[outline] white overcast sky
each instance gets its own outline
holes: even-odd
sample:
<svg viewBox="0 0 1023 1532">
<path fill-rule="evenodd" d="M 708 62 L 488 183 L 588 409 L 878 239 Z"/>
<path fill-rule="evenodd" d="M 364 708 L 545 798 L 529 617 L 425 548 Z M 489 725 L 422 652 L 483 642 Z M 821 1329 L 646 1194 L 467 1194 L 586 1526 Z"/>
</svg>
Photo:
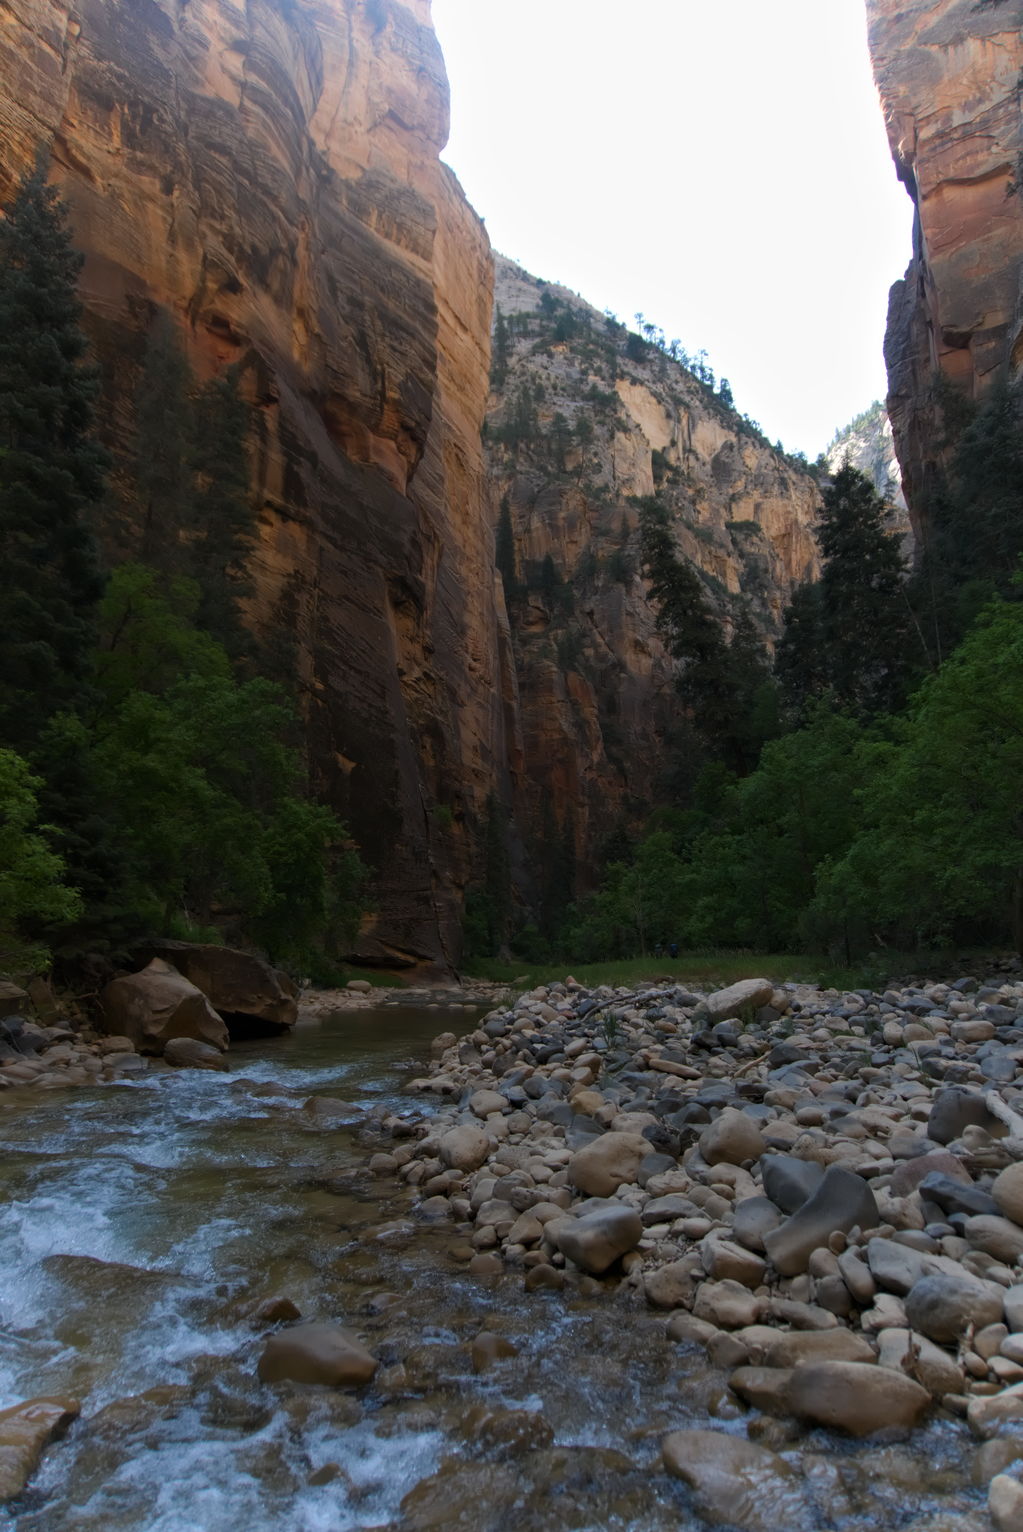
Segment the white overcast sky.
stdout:
<svg viewBox="0 0 1023 1532">
<path fill-rule="evenodd" d="M 737 405 L 792 450 L 816 456 L 835 430 L 886 390 L 882 350 L 888 286 L 904 272 L 910 254 L 911 203 L 895 177 L 867 54 L 863 0 L 520 0 L 432 0 L 451 85 L 452 133 L 445 155 L 486 224 L 494 246 L 538 276 L 563 284 L 632 325 L 638 310 L 693 352 L 706 347 L 711 365 L 731 382 Z"/>
</svg>

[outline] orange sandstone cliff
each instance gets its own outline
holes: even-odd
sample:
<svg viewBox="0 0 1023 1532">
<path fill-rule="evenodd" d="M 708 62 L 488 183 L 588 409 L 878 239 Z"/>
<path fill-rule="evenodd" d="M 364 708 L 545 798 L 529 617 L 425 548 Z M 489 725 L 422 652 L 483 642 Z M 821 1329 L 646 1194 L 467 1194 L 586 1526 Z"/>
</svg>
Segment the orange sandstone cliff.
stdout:
<svg viewBox="0 0 1023 1532">
<path fill-rule="evenodd" d="M 5 202 L 41 143 L 71 209 L 75 239 L 86 256 L 81 293 L 102 364 L 109 431 L 114 449 L 128 450 L 141 338 L 158 304 L 174 312 L 200 375 L 239 361 L 256 423 L 252 442 L 260 518 L 251 621 L 256 629 L 285 608 L 295 626 L 311 760 L 318 787 L 350 821 L 373 873 L 374 918 L 361 939 L 366 956 L 453 961 L 470 845 L 459 824 L 480 815 L 504 749 L 493 591 L 493 535 L 484 503 L 480 429 L 486 401 L 492 266 L 487 235 L 439 156 L 449 129 L 446 79 L 427 0 L 21 0 L 0 6 L 0 202 Z"/>
<path fill-rule="evenodd" d="M 928 491 L 954 433 L 953 389 L 977 400 L 997 377 L 1023 363 L 1021 316 L 1021 260 L 1023 256 L 1023 124 L 1020 89 L 1023 67 L 1023 12 L 1017 0 L 867 0 L 870 47 L 895 164 L 916 208 L 913 256 L 904 280 L 892 288 L 886 347 L 889 382 L 888 404 L 910 512 L 916 526 L 925 523 Z"/>
</svg>

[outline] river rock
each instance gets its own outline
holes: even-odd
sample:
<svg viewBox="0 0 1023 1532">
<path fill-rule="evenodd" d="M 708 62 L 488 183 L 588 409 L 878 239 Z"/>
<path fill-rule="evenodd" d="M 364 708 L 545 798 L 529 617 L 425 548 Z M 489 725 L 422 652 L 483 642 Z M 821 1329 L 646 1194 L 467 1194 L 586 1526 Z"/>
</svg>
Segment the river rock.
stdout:
<svg viewBox="0 0 1023 1532">
<path fill-rule="evenodd" d="M 988 1490 L 988 1510 L 996 1532 L 1020 1532 L 1023 1527 L 1023 1483 L 1011 1475 L 1002 1473 L 992 1478 Z"/>
<path fill-rule="evenodd" d="M 788 1391 L 792 1370 L 781 1367 L 746 1365 L 735 1369 L 729 1379 L 729 1386 L 746 1404 L 767 1414 L 780 1415 L 788 1414 Z"/>
<path fill-rule="evenodd" d="M 685 1261 L 674 1261 L 645 1272 L 643 1278 L 644 1290 L 647 1301 L 656 1307 L 666 1309 L 681 1308 L 692 1301 L 696 1285 L 691 1266 Z"/>
<path fill-rule="evenodd" d="M 469 1173 L 480 1168 L 486 1160 L 490 1149 L 490 1139 L 483 1129 L 471 1124 L 463 1124 L 447 1131 L 438 1141 L 438 1156 L 446 1167 Z"/>
<path fill-rule="evenodd" d="M 867 1243 L 867 1264 L 876 1284 L 884 1290 L 904 1297 L 925 1274 L 924 1260 L 920 1253 L 911 1248 L 888 1239 L 874 1238 Z"/>
<path fill-rule="evenodd" d="M 0 1412 L 0 1503 L 10 1500 L 21 1493 L 37 1466 L 46 1446 L 63 1435 L 81 1412 L 78 1400 L 58 1396 L 34 1398 Z"/>
<path fill-rule="evenodd" d="M 762 1258 L 736 1243 L 713 1236 L 708 1236 L 701 1242 L 700 1249 L 704 1270 L 707 1276 L 716 1280 L 731 1279 L 750 1289 L 756 1288 L 763 1282 L 766 1272 L 766 1264 Z"/>
<path fill-rule="evenodd" d="M 202 992 L 216 1011 L 265 1023 L 273 1030 L 293 1027 L 298 1016 L 297 987 L 288 974 L 254 954 L 215 944 L 164 940 L 139 943 L 132 950 L 137 961 L 146 962 L 156 957 L 171 965 Z"/>
<path fill-rule="evenodd" d="M 1017 1163 L 1009 1166 L 997 1176 L 991 1189 L 991 1194 L 1000 1212 L 1017 1224 L 1023 1225 L 1023 1163 Z"/>
<path fill-rule="evenodd" d="M 201 991 L 169 964 L 156 957 L 140 972 L 112 980 L 100 994 L 100 1006 L 105 1030 L 110 1033 L 129 1037 L 141 1052 L 160 1054 L 168 1041 L 174 1038 L 192 1038 L 223 1052 L 227 1049 L 229 1041 L 227 1027 Z"/>
<path fill-rule="evenodd" d="M 698 1513 L 713 1524 L 727 1524 L 746 1532 L 778 1532 L 779 1527 L 794 1532 L 810 1526 L 810 1512 L 796 1474 L 785 1461 L 764 1447 L 722 1432 L 695 1429 L 672 1432 L 661 1444 L 665 1471 L 692 1487 Z"/>
<path fill-rule="evenodd" d="M 957 1087 L 947 1087 L 935 1096 L 927 1124 L 927 1136 L 936 1143 L 947 1144 L 959 1138 L 966 1127 L 973 1125 L 983 1127 L 995 1137 L 1004 1137 L 1006 1132 L 1005 1125 L 989 1111 L 981 1093 Z"/>
<path fill-rule="evenodd" d="M 766 1147 L 764 1139 L 752 1118 L 743 1111 L 732 1108 L 725 1108 L 700 1136 L 699 1143 L 700 1153 L 708 1165 L 715 1165 L 721 1162 L 737 1166 L 749 1161 L 755 1161 L 762 1155 Z"/>
<path fill-rule="evenodd" d="M 782 1220 L 778 1208 L 766 1197 L 757 1196 L 746 1198 L 735 1207 L 732 1224 L 732 1235 L 735 1241 L 755 1253 L 764 1253 L 764 1238 L 767 1233 L 778 1227 Z"/>
<path fill-rule="evenodd" d="M 474 1115 L 480 1118 L 485 1118 L 494 1113 L 501 1113 L 507 1108 L 509 1104 L 506 1098 L 496 1091 L 486 1089 L 482 1089 L 475 1092 L 470 1096 L 468 1104 Z"/>
<path fill-rule="evenodd" d="M 700 1287 L 692 1310 L 696 1316 L 722 1329 L 738 1329 L 754 1324 L 760 1316 L 762 1301 L 741 1284 L 730 1279 L 718 1282 L 704 1282 Z"/>
<path fill-rule="evenodd" d="M 775 989 L 771 982 L 763 979 L 750 979 L 737 982 L 708 996 L 699 1008 L 699 1012 L 711 1024 L 728 1018 L 739 1017 L 769 1003 Z"/>
<path fill-rule="evenodd" d="M 824 1170 L 821 1165 L 789 1155 L 778 1154 L 765 1157 L 760 1167 L 765 1196 L 785 1214 L 794 1214 L 811 1198 L 818 1189 L 824 1177 Z"/>
<path fill-rule="evenodd" d="M 908 1325 L 939 1344 L 954 1344 L 970 1326 L 977 1330 L 1002 1320 L 1003 1296 L 1001 1290 L 973 1278 L 964 1270 L 961 1276 L 943 1273 L 936 1273 L 925 1276 L 915 1284 L 905 1299 L 905 1311 Z"/>
<path fill-rule="evenodd" d="M 961 1213 L 971 1216 L 999 1213 L 999 1208 L 993 1197 L 971 1182 L 966 1176 L 956 1177 L 946 1174 L 930 1173 L 918 1183 L 919 1196 L 939 1207 L 946 1214 Z"/>
<path fill-rule="evenodd" d="M 778 1228 L 765 1236 L 765 1248 L 776 1269 L 784 1276 L 792 1276 L 805 1271 L 810 1256 L 818 1247 L 827 1245 L 830 1236 L 836 1232 L 847 1232 L 857 1225 L 863 1228 L 874 1227 L 880 1222 L 876 1202 L 866 1182 L 854 1173 L 833 1165 L 828 1168 L 816 1191 L 804 1205 Z"/>
<path fill-rule="evenodd" d="M 972 1247 L 988 1254 L 998 1261 L 1010 1266 L 1016 1263 L 1023 1254 L 1023 1228 L 1008 1218 L 988 1215 L 969 1217 L 964 1227 L 964 1235 Z"/>
<path fill-rule="evenodd" d="M 769 1366 L 788 1369 L 811 1362 L 842 1361 L 872 1364 L 875 1360 L 874 1350 L 865 1336 L 842 1327 L 820 1331 L 785 1332 L 768 1331 L 770 1338 L 763 1358 Z M 745 1332 L 740 1332 L 740 1339 L 745 1339 Z"/>
<path fill-rule="evenodd" d="M 999 1394 L 971 1398 L 967 1413 L 968 1422 L 972 1431 L 979 1437 L 988 1438 L 998 1435 L 1007 1428 L 1016 1430 L 1023 1421 L 1023 1383 L 1003 1389 Z"/>
<path fill-rule="evenodd" d="M 500 1359 L 512 1357 L 518 1354 L 517 1347 L 504 1337 L 489 1331 L 481 1331 L 471 1343 L 470 1353 L 473 1370 L 477 1373 L 485 1372 Z"/>
<path fill-rule="evenodd" d="M 601 1275 L 621 1256 L 638 1245 L 643 1232 L 642 1220 L 632 1208 L 610 1204 L 578 1217 L 559 1220 L 554 1237 L 561 1252 L 577 1266 L 594 1275 Z"/>
<path fill-rule="evenodd" d="M 610 1197 L 621 1185 L 635 1183 L 640 1164 L 650 1150 L 650 1141 L 635 1132 L 612 1132 L 600 1136 L 573 1155 L 567 1167 L 568 1181 L 587 1196 Z"/>
<path fill-rule="evenodd" d="M 229 1069 L 228 1062 L 219 1050 L 194 1038 L 177 1037 L 169 1039 L 164 1048 L 163 1057 L 167 1063 L 180 1067 L 225 1071 Z"/>
<path fill-rule="evenodd" d="M 373 1378 L 379 1364 L 354 1335 L 346 1329 L 324 1324 L 307 1324 L 282 1330 L 269 1338 L 259 1360 L 258 1375 L 260 1381 L 269 1383 L 285 1381 L 336 1386 L 349 1386 L 367 1383 Z"/>
<path fill-rule="evenodd" d="M 947 1394 L 960 1394 L 964 1388 L 964 1376 L 961 1369 L 950 1355 L 925 1337 L 905 1328 L 891 1328 L 879 1332 L 878 1366 L 911 1377 L 922 1385 L 935 1399 Z"/>
<path fill-rule="evenodd" d="M 930 1405 L 930 1395 L 919 1383 L 882 1367 L 855 1362 L 828 1361 L 804 1364 L 793 1369 L 788 1391 L 788 1402 L 792 1413 L 816 1425 L 843 1430 L 855 1436 L 866 1436 L 882 1430 L 905 1430 L 916 1424 Z"/>
</svg>

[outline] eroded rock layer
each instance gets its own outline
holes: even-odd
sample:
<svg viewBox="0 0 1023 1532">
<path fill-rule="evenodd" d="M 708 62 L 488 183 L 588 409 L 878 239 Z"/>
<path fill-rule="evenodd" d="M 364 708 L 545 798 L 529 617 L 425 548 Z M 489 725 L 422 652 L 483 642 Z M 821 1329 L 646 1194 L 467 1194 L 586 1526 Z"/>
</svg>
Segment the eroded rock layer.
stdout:
<svg viewBox="0 0 1023 1532">
<path fill-rule="evenodd" d="M 238 361 L 257 424 L 252 443 L 261 522 L 251 620 L 256 629 L 283 614 L 295 631 L 313 766 L 320 790 L 348 817 L 374 873 L 375 920 L 362 941 L 368 956 L 454 958 L 460 887 L 466 878 L 468 845 L 458 829 L 463 814 L 480 812 L 502 752 L 491 529 L 484 507 L 479 432 L 485 402 L 492 264 L 486 234 L 438 154 L 448 134 L 447 84 L 426 0 L 21 0 L 0 7 L 0 200 L 5 202 L 41 143 L 71 208 L 75 239 L 86 255 L 81 294 L 101 358 L 112 446 L 129 451 L 141 340 L 158 304 L 175 314 L 200 377 Z M 131 552 L 131 518 L 119 532 Z"/>
<path fill-rule="evenodd" d="M 892 288 L 886 346 L 889 381 L 888 404 L 910 512 L 918 526 L 924 518 L 928 486 L 949 444 L 948 394 L 950 387 L 978 399 L 996 378 L 1023 362 L 1020 308 L 1023 194 L 1020 189 L 1020 157 L 1023 150 L 1019 83 L 1023 61 L 1023 14 L 1017 0 L 867 0 L 871 52 L 896 167 L 916 207 L 913 256 L 904 280 Z"/>
</svg>

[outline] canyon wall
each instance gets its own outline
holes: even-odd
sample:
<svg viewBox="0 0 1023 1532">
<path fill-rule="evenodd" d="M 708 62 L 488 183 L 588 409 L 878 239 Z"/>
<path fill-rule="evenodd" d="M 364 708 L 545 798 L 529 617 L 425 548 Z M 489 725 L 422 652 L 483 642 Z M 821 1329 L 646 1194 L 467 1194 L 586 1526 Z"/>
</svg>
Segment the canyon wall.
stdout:
<svg viewBox="0 0 1023 1532">
<path fill-rule="evenodd" d="M 686 777 L 686 739 L 670 661 L 656 630 L 656 614 L 642 577 L 638 502 L 654 498 L 668 515 L 677 552 L 700 573 L 708 601 L 728 633 L 742 610 L 750 613 L 768 649 L 773 646 L 794 586 L 820 575 L 819 554 L 813 532 L 821 503 L 818 485 L 804 463 L 781 454 L 715 390 L 658 345 L 608 319 L 564 287 L 544 282 L 497 255 L 495 366 L 486 438 L 496 519 L 504 518 L 514 546 L 514 570 L 505 569 L 514 646 L 518 756 L 512 760 L 511 787 L 517 822 L 535 867 L 573 862 L 584 887 L 596 854 L 620 828 L 636 829 L 653 807 L 670 799 L 669 777 Z"/>
<path fill-rule="evenodd" d="M 1018 0 L 867 0 L 870 48 L 896 168 L 915 205 L 914 250 L 906 276 L 892 288 L 886 345 L 889 386 L 888 404 L 910 513 L 918 530 L 925 523 L 928 493 L 955 437 L 957 395 L 977 401 L 995 380 L 1023 363 L 1021 260 L 1023 256 L 1023 125 L 1020 90 L 1023 67 L 1023 12 Z"/>
<path fill-rule="evenodd" d="M 0 202 L 5 202 L 41 144 L 71 210 L 74 238 L 86 256 L 81 292 L 103 373 L 106 430 L 116 454 L 130 452 L 139 359 L 157 305 L 173 312 L 200 377 L 238 362 L 253 415 L 253 471 L 260 518 L 250 621 L 256 630 L 279 617 L 294 628 L 315 786 L 349 820 L 373 873 L 373 913 L 359 951 L 376 960 L 454 959 L 472 845 L 466 825 L 480 818 L 504 748 L 499 628 L 494 619 L 493 536 L 485 502 L 480 430 L 486 399 L 492 267 L 487 235 L 439 156 L 448 130 L 447 83 L 426 0 L 23 0 L 0 4 Z M 108 534 L 117 555 L 133 552 L 131 516 Z"/>
</svg>

